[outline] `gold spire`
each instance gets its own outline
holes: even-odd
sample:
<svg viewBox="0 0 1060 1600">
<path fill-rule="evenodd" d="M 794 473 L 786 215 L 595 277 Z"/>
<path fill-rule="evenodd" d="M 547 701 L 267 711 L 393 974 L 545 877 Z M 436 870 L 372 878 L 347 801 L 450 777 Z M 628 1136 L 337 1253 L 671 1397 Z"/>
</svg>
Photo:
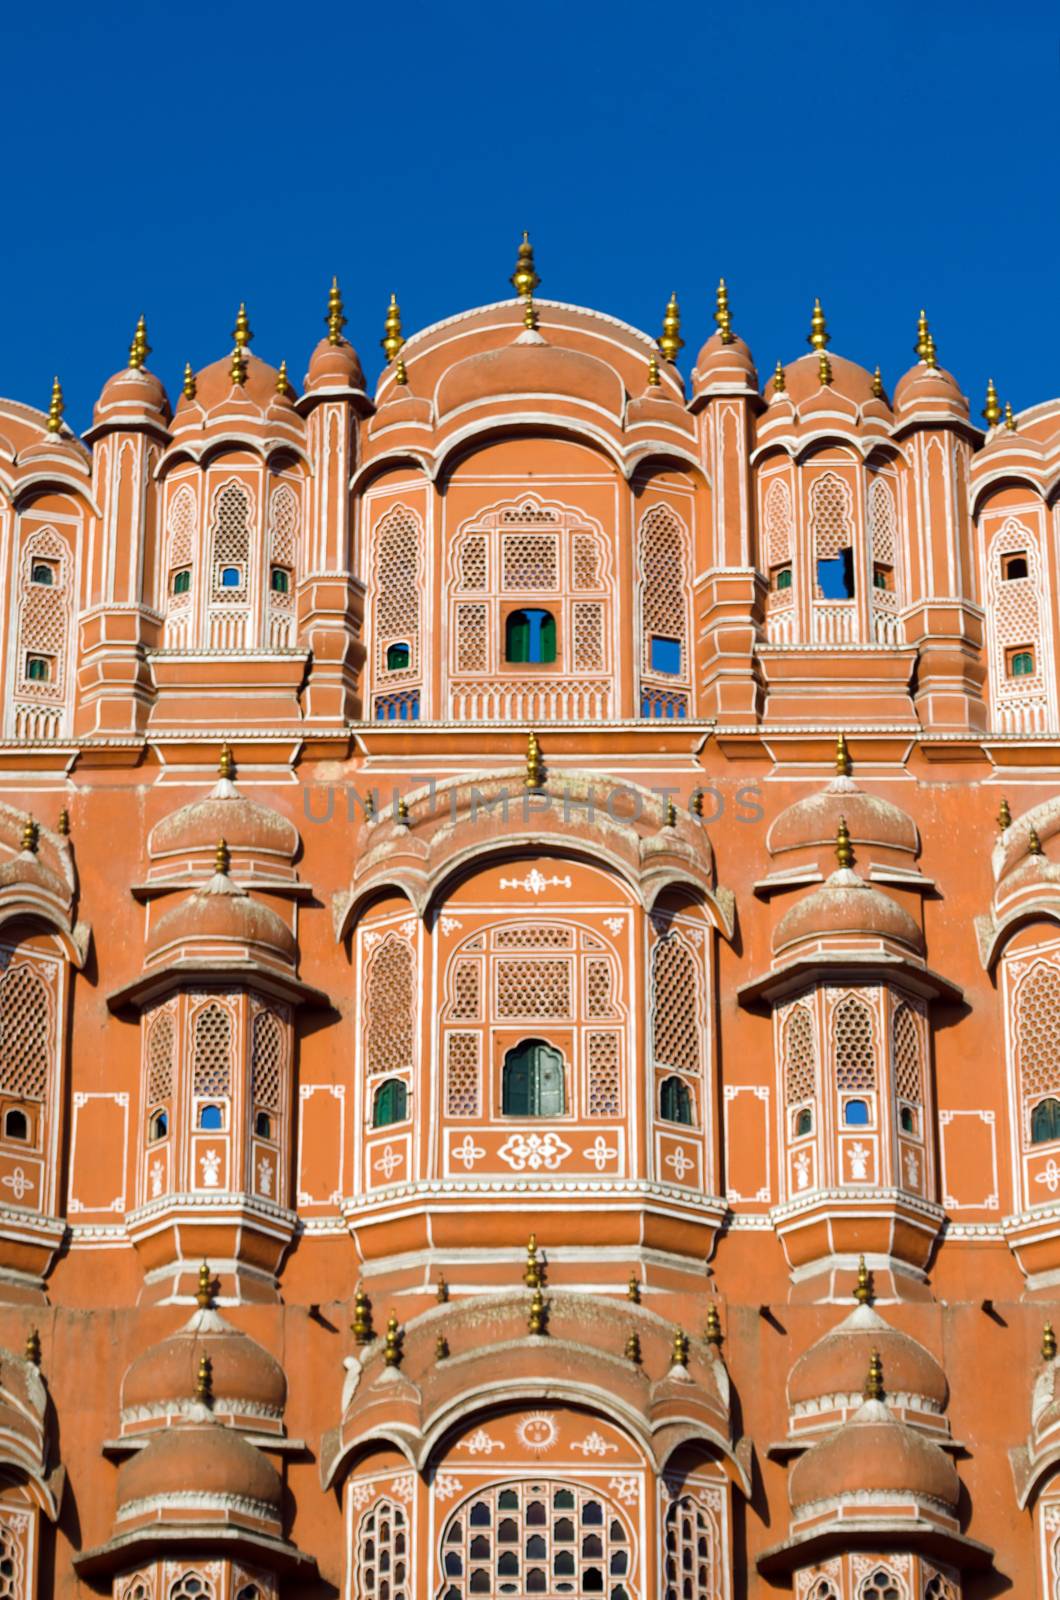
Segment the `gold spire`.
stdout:
<svg viewBox="0 0 1060 1600">
<path fill-rule="evenodd" d="M 712 1303 L 708 1305 L 706 1317 L 706 1330 L 705 1337 L 707 1343 L 719 1348 L 723 1339 L 719 1313 L 716 1306 Z"/>
<path fill-rule="evenodd" d="M 649 387 L 656 387 L 660 386 L 660 375 L 657 355 L 653 351 L 649 358 L 647 383 Z"/>
<path fill-rule="evenodd" d="M 1000 831 L 1005 832 L 1011 825 L 1012 819 L 1007 797 L 1002 796 L 1000 802 L 997 820 Z"/>
<path fill-rule="evenodd" d="M 354 1317 L 350 1328 L 358 1345 L 370 1343 L 374 1337 L 371 1314 L 371 1303 L 366 1294 L 362 1285 L 359 1285 L 355 1295 L 354 1308 Z"/>
<path fill-rule="evenodd" d="M 632 1331 L 628 1336 L 625 1347 L 625 1359 L 635 1365 L 639 1365 L 641 1361 L 641 1352 L 639 1336 L 636 1331 Z"/>
<path fill-rule="evenodd" d="M 1033 856 L 1042 856 L 1043 850 L 1040 838 L 1035 828 L 1031 827 L 1028 833 L 1028 847 L 1029 853 Z"/>
<path fill-rule="evenodd" d="M 854 856 L 846 820 L 841 817 L 838 823 L 836 841 L 836 856 L 838 868 L 848 869 L 853 866 Z"/>
<path fill-rule="evenodd" d="M 1004 425 L 1007 431 L 1016 431 L 1017 426 L 1012 405 L 1007 400 L 1004 404 Z"/>
<path fill-rule="evenodd" d="M 693 793 L 691 801 L 691 809 L 694 815 L 702 818 L 704 811 L 704 804 L 703 791 L 697 788 Z"/>
<path fill-rule="evenodd" d="M 405 342 L 402 334 L 400 310 L 395 293 L 391 293 L 384 326 L 384 337 L 380 342 L 388 362 L 392 362 Z"/>
<path fill-rule="evenodd" d="M 397 807 L 397 821 L 400 826 L 408 826 L 410 812 L 407 799 L 403 796 L 398 798 Z"/>
<path fill-rule="evenodd" d="M 540 747 L 535 731 L 530 731 L 528 738 L 526 765 L 526 772 L 524 782 L 525 787 L 529 790 L 535 790 L 540 788 L 543 782 L 544 773 Z"/>
<path fill-rule="evenodd" d="M 517 260 L 515 268 L 509 280 L 519 297 L 524 298 L 530 297 L 542 281 L 536 271 L 533 249 L 528 232 L 524 231 L 522 240 L 518 248 Z"/>
<path fill-rule="evenodd" d="M 190 361 L 186 361 L 184 371 L 182 388 L 184 396 L 190 400 L 195 398 L 196 392 L 196 379 Z"/>
<path fill-rule="evenodd" d="M 230 854 L 226 839 L 222 838 L 218 840 L 215 852 L 215 873 L 223 875 L 228 875 L 230 864 Z"/>
<path fill-rule="evenodd" d="M 203 1260 L 198 1271 L 196 1298 L 196 1303 L 201 1310 L 210 1309 L 212 1305 L 214 1284 L 210 1268 L 206 1260 Z"/>
<path fill-rule="evenodd" d="M 995 385 L 993 378 L 989 378 L 987 384 L 985 403 L 981 414 L 987 422 L 989 427 L 994 427 L 1000 419 L 1002 414 Z"/>
<path fill-rule="evenodd" d="M 65 807 L 60 810 L 58 819 L 57 828 L 58 833 L 65 838 L 70 836 L 70 817 L 69 812 Z"/>
<path fill-rule="evenodd" d="M 53 382 L 47 420 L 47 431 L 52 434 L 57 434 L 61 431 L 64 409 L 64 401 L 62 388 L 59 378 L 55 375 Z"/>
<path fill-rule="evenodd" d="M 832 369 L 830 360 L 825 350 L 821 349 L 818 354 L 818 372 L 820 384 L 828 387 L 832 381 Z"/>
<path fill-rule="evenodd" d="M 849 776 L 851 764 L 844 733 L 841 731 L 837 734 L 835 750 L 835 771 L 837 776 Z"/>
<path fill-rule="evenodd" d="M 855 1301 L 860 1305 L 871 1304 L 872 1294 L 871 1280 L 866 1264 L 864 1256 L 859 1257 L 856 1282 L 853 1294 Z"/>
<path fill-rule="evenodd" d="M 786 380 L 785 371 L 782 362 L 778 359 L 775 366 L 772 382 L 774 394 L 777 394 L 786 392 Z"/>
<path fill-rule="evenodd" d="M 725 344 L 733 342 L 734 336 L 731 330 L 731 314 L 729 306 L 727 287 L 723 276 L 719 281 L 716 293 L 716 308 L 714 314 L 714 320 L 719 330 L 721 342 Z"/>
<path fill-rule="evenodd" d="M 924 361 L 927 367 L 931 369 L 937 369 L 938 365 L 937 352 L 934 336 L 929 332 L 925 340 Z"/>
<path fill-rule="evenodd" d="M 529 1238 L 526 1253 L 526 1264 L 524 1274 L 524 1282 L 529 1289 L 538 1289 L 544 1284 L 543 1266 L 538 1257 L 538 1251 L 536 1235 L 532 1233 Z"/>
<path fill-rule="evenodd" d="M 664 826 L 671 829 L 676 828 L 678 819 L 676 807 L 672 797 L 668 797 L 666 802 Z"/>
<path fill-rule="evenodd" d="M 882 399 L 884 395 L 884 391 L 880 366 L 876 365 L 872 381 L 872 393 L 875 398 Z"/>
<path fill-rule="evenodd" d="M 399 1367 L 401 1363 L 401 1334 L 396 1313 L 392 1310 L 388 1319 L 384 1342 L 384 1360 L 387 1367 Z"/>
<path fill-rule="evenodd" d="M 438 1303 L 447 1303 L 450 1297 L 448 1284 L 443 1274 L 439 1273 L 436 1288 L 436 1298 Z"/>
<path fill-rule="evenodd" d="M 690 1343 L 687 1335 L 679 1329 L 674 1329 L 671 1357 L 672 1366 L 687 1366 L 689 1357 Z"/>
<path fill-rule="evenodd" d="M 395 381 L 397 385 L 403 386 L 407 385 L 408 381 L 406 364 L 403 358 L 399 355 L 395 364 Z"/>
<path fill-rule="evenodd" d="M 293 391 L 288 376 L 286 358 L 281 360 L 275 383 L 276 392 L 281 395 L 288 395 Z"/>
<path fill-rule="evenodd" d="M 448 1342 L 446 1338 L 443 1334 L 439 1333 L 436 1338 L 435 1345 L 435 1357 L 436 1361 L 442 1361 L 448 1359 L 450 1354 L 450 1350 Z"/>
<path fill-rule="evenodd" d="M 530 1305 L 528 1317 L 528 1331 L 531 1336 L 542 1337 L 546 1334 L 547 1313 L 541 1289 L 537 1286 L 534 1290 Z"/>
<path fill-rule="evenodd" d="M 538 316 L 532 295 L 525 296 L 523 315 L 523 323 L 525 328 L 530 331 L 534 331 L 538 324 Z"/>
<path fill-rule="evenodd" d="M 245 353 L 242 347 L 238 345 L 233 348 L 231 363 L 229 370 L 229 376 L 233 386 L 240 386 L 244 384 L 247 373 L 247 365 Z"/>
<path fill-rule="evenodd" d="M 34 854 L 38 851 L 39 835 L 39 826 L 30 815 L 22 826 L 21 835 L 21 847 L 22 851 Z"/>
<path fill-rule="evenodd" d="M 231 780 L 235 778 L 235 764 L 233 754 L 229 744 L 226 740 L 222 745 L 219 760 L 218 768 L 219 778 Z"/>
<path fill-rule="evenodd" d="M 917 324 L 917 338 L 914 347 L 914 352 L 921 361 L 926 360 L 927 342 L 930 336 L 928 321 L 926 311 L 921 308 Z"/>
<path fill-rule="evenodd" d="M 634 1303 L 640 1303 L 641 1297 L 640 1285 L 638 1280 L 636 1274 L 631 1274 L 628 1282 L 627 1293 L 628 1300 Z"/>
<path fill-rule="evenodd" d="M 827 330 L 826 322 L 819 298 L 816 298 L 811 318 L 811 330 L 806 340 L 816 351 L 823 351 L 830 341 L 830 336 Z"/>
<path fill-rule="evenodd" d="M 212 1363 L 209 1356 L 202 1354 L 198 1366 L 195 1391 L 196 1397 L 203 1405 L 210 1406 L 213 1400 L 212 1385 Z"/>
<path fill-rule="evenodd" d="M 343 302 L 337 276 L 334 275 L 328 298 L 328 311 L 325 319 L 328 329 L 328 342 L 333 345 L 338 345 L 342 340 L 343 336 L 342 331 L 346 323 Z"/>
<path fill-rule="evenodd" d="M 135 370 L 141 370 L 144 366 L 147 356 L 152 352 L 147 340 L 145 317 L 142 313 L 138 320 L 130 347 L 129 356 L 129 368 Z"/>
<path fill-rule="evenodd" d="M 1057 1342 L 1055 1333 L 1051 1322 L 1046 1321 L 1042 1329 L 1041 1352 L 1042 1359 L 1049 1361 L 1055 1359 L 1057 1352 Z"/>
<path fill-rule="evenodd" d="M 235 326 L 233 330 L 233 339 L 236 346 L 241 351 L 246 349 L 252 341 L 253 334 L 250 328 L 245 302 L 241 302 L 237 314 Z"/>
<path fill-rule="evenodd" d="M 863 1393 L 865 1399 L 880 1401 L 884 1398 L 883 1372 L 881 1359 L 878 1350 L 873 1350 L 870 1357 L 869 1366 Z"/>
<path fill-rule="evenodd" d="M 24 1350 L 24 1358 L 39 1368 L 41 1362 L 41 1343 L 38 1328 L 32 1328 L 27 1335 Z"/>
<path fill-rule="evenodd" d="M 662 330 L 658 343 L 661 352 L 668 361 L 673 362 L 684 343 L 680 335 L 680 310 L 677 299 L 676 293 L 672 293 L 664 314 Z"/>
</svg>

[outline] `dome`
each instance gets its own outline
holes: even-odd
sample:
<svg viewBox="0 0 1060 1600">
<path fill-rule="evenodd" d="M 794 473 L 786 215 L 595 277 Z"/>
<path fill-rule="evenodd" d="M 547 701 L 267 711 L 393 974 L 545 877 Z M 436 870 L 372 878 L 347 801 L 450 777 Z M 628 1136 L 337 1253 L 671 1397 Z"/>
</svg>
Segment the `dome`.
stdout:
<svg viewBox="0 0 1060 1600">
<path fill-rule="evenodd" d="M 158 1434 L 119 1468 L 117 1488 L 118 1518 L 136 1515 L 140 1502 L 154 1502 L 152 1512 L 168 1499 L 179 1503 L 192 1493 L 196 1520 L 231 1501 L 240 1502 L 237 1509 L 278 1519 L 282 1493 L 281 1479 L 263 1453 L 233 1430 L 217 1423 L 207 1421 L 200 1425 L 174 1428 Z M 210 1501 L 222 1503 L 211 1508 Z"/>
<path fill-rule="evenodd" d="M 254 1340 L 230 1325 L 213 1310 L 198 1311 L 177 1333 L 146 1351 L 132 1362 L 123 1380 L 121 1401 L 123 1420 L 136 1421 L 127 1413 L 158 1414 L 171 1410 L 173 1403 L 195 1400 L 200 1360 L 204 1355 L 210 1359 L 214 1410 L 239 1413 L 243 1410 L 275 1420 L 282 1418 L 287 1388 L 283 1369 L 273 1356 Z"/>
<path fill-rule="evenodd" d="M 293 967 L 297 961 L 297 945 L 291 930 L 277 913 L 237 888 L 225 875 L 218 874 L 205 887 L 162 915 L 153 927 L 147 941 L 145 955 L 147 960 L 156 960 L 173 947 L 188 944 L 204 944 L 210 946 L 227 943 L 255 947 L 266 960 L 278 960 Z"/>
<path fill-rule="evenodd" d="M 789 1403 L 794 1410 L 834 1396 L 860 1395 L 873 1350 L 879 1352 L 889 1394 L 906 1395 L 928 1402 L 928 1408 L 942 1413 L 948 1397 L 947 1381 L 940 1363 L 916 1340 L 886 1323 L 870 1306 L 859 1306 L 842 1322 L 822 1337 L 795 1362 L 788 1380 Z"/>
<path fill-rule="evenodd" d="M 719 331 L 710 336 L 699 352 L 693 373 L 693 394 L 697 396 L 711 389 L 758 388 L 758 375 L 748 346 L 740 337 L 734 336 L 725 344 Z"/>
<path fill-rule="evenodd" d="M 929 366 L 923 361 L 919 361 L 898 380 L 894 395 L 895 414 L 900 419 L 909 412 L 934 409 L 952 410 L 965 418 L 969 417 L 969 404 L 952 374 L 945 369 Z"/>
<path fill-rule="evenodd" d="M 791 907 L 780 920 L 774 933 L 772 947 L 775 955 L 794 943 L 839 934 L 898 941 L 920 955 L 924 949 L 923 934 L 913 918 L 892 898 L 866 883 L 849 869 L 838 869 L 824 884 Z"/>
<path fill-rule="evenodd" d="M 808 402 L 815 399 L 823 390 L 842 397 L 858 407 L 875 400 L 873 392 L 873 375 L 866 369 L 844 357 L 829 355 L 832 381 L 826 386 L 821 385 L 818 354 L 809 352 L 785 367 L 785 392 L 798 409 L 803 410 Z"/>
<path fill-rule="evenodd" d="M 542 337 L 530 342 L 516 341 L 500 348 L 478 352 L 454 364 L 443 376 L 437 388 L 437 408 L 439 416 L 492 399 L 524 394 L 545 396 L 566 402 L 575 401 L 601 409 L 621 418 L 626 398 L 623 383 L 614 369 L 594 356 L 550 343 Z"/>
<path fill-rule="evenodd" d="M 172 412 L 163 383 L 154 375 L 143 368 L 128 367 L 116 373 L 105 383 L 93 411 L 94 426 L 128 424 L 147 417 L 167 423 Z"/>
<path fill-rule="evenodd" d="M 941 1448 L 921 1433 L 896 1419 L 883 1401 L 868 1400 L 851 1419 L 813 1447 L 794 1464 L 789 1477 L 789 1498 L 793 1510 L 827 1501 L 845 1500 L 866 1493 L 922 1497 L 951 1510 L 956 1507 L 960 1488 L 954 1464 Z"/>
<path fill-rule="evenodd" d="M 299 832 L 289 820 L 274 810 L 244 797 L 230 780 L 222 779 L 208 796 L 188 804 L 157 823 L 149 835 L 148 848 L 152 860 L 166 854 L 208 852 L 212 855 L 218 840 L 223 837 L 232 851 L 245 850 L 280 855 L 288 862 L 296 855 L 299 845 Z"/>
<path fill-rule="evenodd" d="M 324 337 L 312 352 L 303 388 L 307 394 L 319 390 L 353 389 L 364 392 L 365 380 L 357 353 L 346 339 L 342 337 L 336 344 Z"/>
<path fill-rule="evenodd" d="M 911 817 L 888 800 L 861 790 L 849 779 L 834 782 L 824 791 L 801 798 L 780 812 L 769 828 L 766 841 L 768 850 L 775 856 L 793 850 L 834 845 L 840 819 L 845 819 L 852 844 L 856 847 L 881 847 L 915 855 L 918 847 L 917 829 Z"/>
<path fill-rule="evenodd" d="M 276 384 L 279 370 L 244 350 L 246 373 L 243 385 L 234 385 L 231 376 L 232 358 L 231 354 L 205 367 L 195 375 L 195 396 L 190 399 L 182 393 L 173 421 L 177 424 L 190 413 L 210 413 L 233 404 L 251 404 L 262 411 L 268 410 L 278 398 Z"/>
</svg>

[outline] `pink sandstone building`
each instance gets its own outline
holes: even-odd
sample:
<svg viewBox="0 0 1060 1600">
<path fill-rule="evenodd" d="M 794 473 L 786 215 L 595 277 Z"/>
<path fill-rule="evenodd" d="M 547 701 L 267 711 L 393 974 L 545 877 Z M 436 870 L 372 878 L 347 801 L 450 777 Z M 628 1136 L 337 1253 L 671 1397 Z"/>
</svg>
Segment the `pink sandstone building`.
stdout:
<svg viewBox="0 0 1060 1600">
<path fill-rule="evenodd" d="M 302 386 L 254 354 L 245 310 L 215 364 L 186 373 L 174 403 L 151 370 L 144 320 L 81 439 L 66 426 L 58 380 L 48 411 L 0 400 L 0 1600 L 500 1600 L 745 1600 L 976 1600 L 1060 1592 L 1060 666 L 1060 400 L 1013 415 L 990 385 L 981 421 L 940 359 L 923 313 L 909 370 L 883 378 L 833 353 L 822 309 L 762 384 L 720 285 L 711 333 L 684 382 L 676 297 L 656 339 L 602 312 L 542 299 L 525 239 L 507 297 L 405 337 L 392 300 L 374 391 L 348 341 L 337 284 Z"/>
</svg>

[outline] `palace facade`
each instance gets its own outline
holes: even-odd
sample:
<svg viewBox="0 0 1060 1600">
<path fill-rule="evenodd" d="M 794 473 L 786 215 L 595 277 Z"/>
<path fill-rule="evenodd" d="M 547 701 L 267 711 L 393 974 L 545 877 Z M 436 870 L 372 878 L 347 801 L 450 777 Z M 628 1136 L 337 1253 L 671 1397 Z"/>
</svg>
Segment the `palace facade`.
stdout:
<svg viewBox="0 0 1060 1600">
<path fill-rule="evenodd" d="M 82 439 L 67 428 L 58 379 L 47 411 L 0 401 L 0 1494 L 0 1600 L 471 1600 L 475 1595 L 616 1600 L 970 1600 L 1060 1593 L 1060 722 L 1058 657 L 1060 400 L 1013 415 L 990 384 L 980 426 L 921 314 L 911 368 L 892 383 L 833 353 L 823 312 L 762 384 L 720 285 L 711 333 L 685 383 L 676 297 L 656 339 L 598 311 L 544 300 L 525 239 L 507 297 L 405 337 L 392 300 L 374 391 L 347 339 L 337 284 L 302 387 L 257 355 L 242 307 L 230 349 L 167 397 L 140 324 Z"/>
</svg>

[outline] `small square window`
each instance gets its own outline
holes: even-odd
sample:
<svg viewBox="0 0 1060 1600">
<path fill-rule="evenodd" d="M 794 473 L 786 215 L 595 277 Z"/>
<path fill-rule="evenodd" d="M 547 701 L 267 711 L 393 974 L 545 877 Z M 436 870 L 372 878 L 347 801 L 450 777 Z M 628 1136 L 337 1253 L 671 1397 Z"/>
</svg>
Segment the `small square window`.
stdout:
<svg viewBox="0 0 1060 1600">
<path fill-rule="evenodd" d="M 35 584 L 50 586 L 54 585 L 56 577 L 56 569 L 53 563 L 39 561 L 33 563 L 31 571 L 31 581 Z"/>
<path fill-rule="evenodd" d="M 792 568 L 789 564 L 771 569 L 771 587 L 776 591 L 790 591 L 793 583 Z"/>
<path fill-rule="evenodd" d="M 182 569 L 174 572 L 172 580 L 172 593 L 177 594 L 186 594 L 190 592 L 191 586 L 191 569 Z"/>
<path fill-rule="evenodd" d="M 679 675 L 681 671 L 681 644 L 679 639 L 654 635 L 650 638 L 650 665 L 652 671 L 668 675 Z"/>
<path fill-rule="evenodd" d="M 1021 646 L 1008 651 L 1006 657 L 1007 673 L 1009 677 L 1032 677 L 1035 673 L 1035 655 L 1033 649 L 1028 646 Z"/>
<path fill-rule="evenodd" d="M 287 594 L 290 590 L 290 576 L 287 570 L 281 567 L 273 567 L 271 571 L 271 588 L 273 592 Z"/>
<path fill-rule="evenodd" d="M 38 682 L 47 682 L 51 680 L 52 672 L 50 659 L 44 656 L 32 655 L 27 658 L 26 669 L 26 677 L 29 681 Z"/>
<path fill-rule="evenodd" d="M 873 585 L 875 589 L 887 591 L 893 590 L 893 569 L 881 563 L 874 563 L 873 570 Z"/>
<path fill-rule="evenodd" d="M 1013 552 L 1001 557 L 1001 574 L 1003 581 L 1011 581 L 1028 578 L 1029 572 L 1028 559 L 1025 552 Z"/>
<path fill-rule="evenodd" d="M 226 566 L 221 569 L 220 582 L 222 588 L 238 588 L 242 586 L 243 582 L 242 568 L 238 566 Z"/>
<path fill-rule="evenodd" d="M 855 593 L 853 559 L 853 550 L 848 547 L 840 550 L 835 557 L 818 559 L 816 564 L 818 584 L 822 598 L 826 600 L 853 600 Z"/>
</svg>

